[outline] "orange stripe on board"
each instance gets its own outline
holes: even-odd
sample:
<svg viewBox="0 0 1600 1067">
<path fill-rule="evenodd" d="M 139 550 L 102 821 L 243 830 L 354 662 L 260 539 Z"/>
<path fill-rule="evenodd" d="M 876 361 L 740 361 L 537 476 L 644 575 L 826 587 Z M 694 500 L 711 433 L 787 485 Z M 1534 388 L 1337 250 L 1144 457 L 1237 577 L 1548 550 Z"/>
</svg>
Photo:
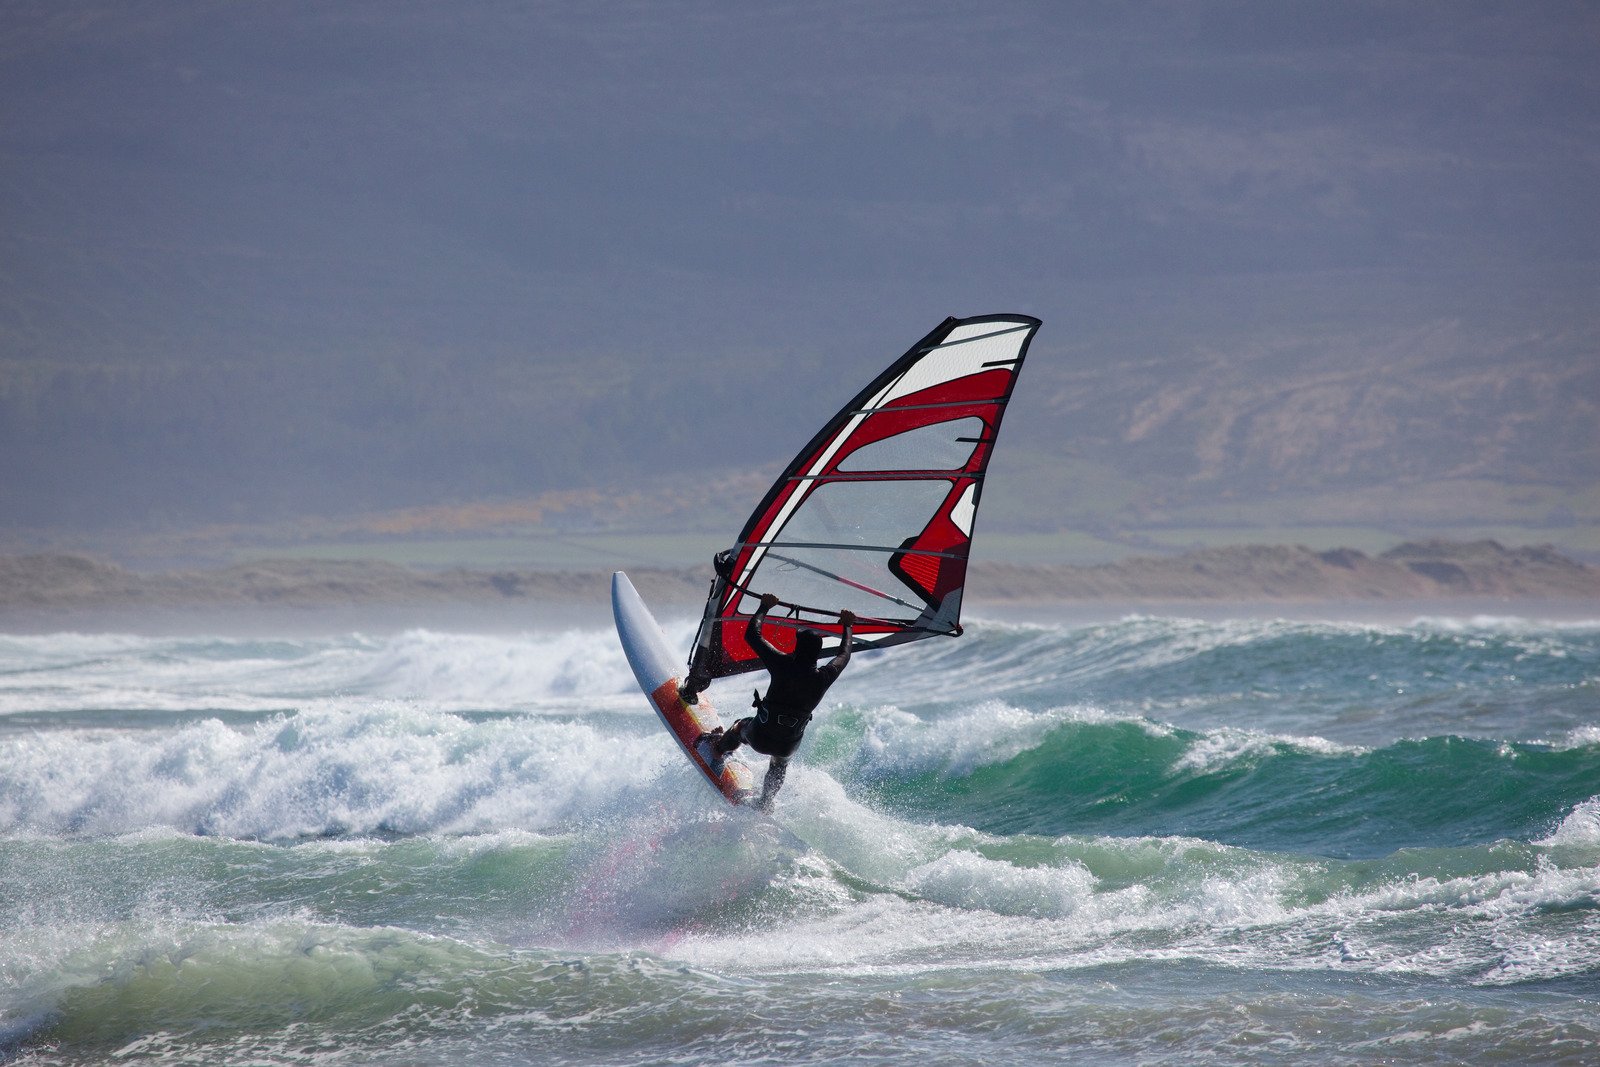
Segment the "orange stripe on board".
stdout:
<svg viewBox="0 0 1600 1067">
<path fill-rule="evenodd" d="M 691 749 L 702 731 L 699 723 L 689 711 L 680 698 L 677 679 L 670 678 L 652 692 L 651 698 L 680 741 Z"/>
<path fill-rule="evenodd" d="M 689 754 L 692 760 L 709 775 L 709 769 L 694 747 L 704 729 L 695 712 L 683 703 L 680 697 L 677 679 L 671 677 L 650 694 L 651 699 Z M 742 795 L 750 789 L 747 769 L 738 763 L 726 763 L 723 774 L 713 779 L 726 798 L 737 803 Z"/>
</svg>

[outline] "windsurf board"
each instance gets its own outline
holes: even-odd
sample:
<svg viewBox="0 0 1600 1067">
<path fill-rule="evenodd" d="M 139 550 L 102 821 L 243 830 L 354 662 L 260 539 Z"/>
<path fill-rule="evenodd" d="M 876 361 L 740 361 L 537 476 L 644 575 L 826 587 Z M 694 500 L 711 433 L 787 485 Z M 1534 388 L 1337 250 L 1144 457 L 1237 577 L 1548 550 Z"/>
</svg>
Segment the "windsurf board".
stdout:
<svg viewBox="0 0 1600 1067">
<path fill-rule="evenodd" d="M 636 680 L 659 717 L 696 770 L 718 794 L 731 803 L 740 804 L 752 799 L 752 772 L 745 764 L 731 757 L 725 759 L 719 774 L 695 748 L 700 735 L 724 726 L 706 694 L 702 693 L 694 705 L 686 704 L 680 696 L 678 670 L 662 630 L 625 573 L 617 571 L 612 578 L 612 602 L 617 633 Z"/>
</svg>

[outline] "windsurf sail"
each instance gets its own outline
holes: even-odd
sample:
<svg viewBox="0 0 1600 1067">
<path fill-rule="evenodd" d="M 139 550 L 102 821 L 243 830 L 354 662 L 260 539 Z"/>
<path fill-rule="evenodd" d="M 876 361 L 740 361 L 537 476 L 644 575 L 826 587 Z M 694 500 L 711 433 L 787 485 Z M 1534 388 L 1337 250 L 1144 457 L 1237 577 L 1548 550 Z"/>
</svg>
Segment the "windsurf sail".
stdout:
<svg viewBox="0 0 1600 1067">
<path fill-rule="evenodd" d="M 879 648 L 930 637 L 958 635 L 970 544 L 983 482 L 1004 411 L 1040 319 L 1021 315 L 990 315 L 946 320 L 891 365 L 826 424 L 787 467 L 746 523 L 735 545 L 717 557 L 716 573 L 689 662 L 691 686 L 762 667 L 743 634 L 764 593 L 775 593 L 781 604 L 769 613 L 768 640 L 788 652 L 800 627 L 823 632 L 826 656 L 838 650 L 841 610 L 854 611 L 853 649 Z"/>
</svg>

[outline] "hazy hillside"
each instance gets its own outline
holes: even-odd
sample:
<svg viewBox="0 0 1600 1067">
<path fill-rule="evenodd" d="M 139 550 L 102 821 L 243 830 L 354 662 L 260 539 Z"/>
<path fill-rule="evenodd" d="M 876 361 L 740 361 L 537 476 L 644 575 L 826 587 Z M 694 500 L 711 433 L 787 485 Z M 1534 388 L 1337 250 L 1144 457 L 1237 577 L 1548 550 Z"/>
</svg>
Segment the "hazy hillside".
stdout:
<svg viewBox="0 0 1600 1067">
<path fill-rule="evenodd" d="M 720 499 L 729 470 L 779 464 L 854 386 L 835 381 L 808 391 L 768 433 L 752 418 L 710 428 L 695 413 L 769 409 L 776 401 L 769 381 L 740 364 L 719 378 L 712 363 L 667 377 L 596 355 L 571 366 L 552 359 L 497 363 L 478 378 L 394 361 L 374 366 L 302 359 L 201 366 L 137 361 L 11 373 L 0 398 L 0 445 L 6 454 L 9 525 L 120 524 L 162 516 L 176 524 L 358 514 L 407 506 L 523 496 L 531 486 L 599 486 L 608 492 L 588 510 L 602 524 L 618 490 L 666 485 L 673 495 L 713 506 L 706 519 L 726 524 L 722 509 L 754 501 L 757 478 L 742 479 Z M 1403 337 L 1345 338 L 1288 349 L 1191 353 L 1106 367 L 1074 365 L 1072 352 L 1041 342 L 1016 401 L 987 501 L 987 521 L 1001 529 L 1048 529 L 1083 522 L 1139 526 L 1189 515 L 1204 523 L 1277 512 L 1313 523 L 1569 525 L 1600 520 L 1600 345 L 1575 337 L 1491 339 L 1444 323 Z M 630 412 L 647 415 L 653 437 L 641 448 Z M 697 521 L 693 506 L 673 521 Z"/>
<path fill-rule="evenodd" d="M 1226 351 L 1198 351 L 1180 358 L 1140 360 L 1112 367 L 1035 366 L 1030 384 L 1043 391 L 1043 412 L 1023 407 L 1030 464 L 1028 502 L 1016 503 L 999 487 L 993 497 L 1020 523 L 1048 519 L 1025 509 L 1039 506 L 1041 477 L 1073 516 L 1088 521 L 1113 517 L 1129 526 L 1187 519 L 1201 523 L 1279 523 L 1448 526 L 1496 523 L 1564 527 L 1600 519 L 1600 339 L 1590 334 L 1496 336 L 1453 320 L 1406 331 L 1367 331 L 1274 344 L 1270 337 Z M 1055 468 L 1045 442 L 1068 461 Z"/>
<path fill-rule="evenodd" d="M 988 530 L 1114 532 L 1350 524 L 1410 535 L 1488 527 L 1575 547 L 1600 524 L 1600 197 L 1592 7 L 1569 4 L 1448 14 L 1426 4 L 1274 5 L 885 5 L 876 19 L 843 2 L 799 11 L 691 3 L 581 9 L 556 5 L 116 3 L 56 0 L 5 5 L 0 35 L 0 538 L 25 547 L 225 526 L 381 529 L 422 508 L 483 515 L 488 530 L 560 492 L 596 494 L 563 514 L 601 526 L 722 528 L 748 505 L 748 482 L 785 459 L 858 386 L 945 315 L 1018 310 L 1045 319 L 985 499 Z M 668 510 L 630 506 L 648 487 L 670 495 Z"/>
</svg>

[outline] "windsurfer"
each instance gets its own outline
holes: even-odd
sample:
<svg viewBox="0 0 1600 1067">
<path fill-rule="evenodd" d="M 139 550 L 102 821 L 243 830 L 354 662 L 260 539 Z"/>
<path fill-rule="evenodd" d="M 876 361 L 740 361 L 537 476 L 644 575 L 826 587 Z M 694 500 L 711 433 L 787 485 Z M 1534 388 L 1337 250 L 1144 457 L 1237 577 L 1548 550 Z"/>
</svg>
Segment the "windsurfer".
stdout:
<svg viewBox="0 0 1600 1067">
<path fill-rule="evenodd" d="M 843 640 L 838 654 L 826 664 L 817 665 L 822 646 L 822 633 L 804 628 L 796 635 L 795 651 L 788 655 L 771 645 L 760 632 L 769 610 L 779 602 L 770 592 L 762 596 L 759 610 L 750 618 L 744 636 L 770 674 L 769 688 L 764 697 L 757 693 L 753 704 L 757 714 L 737 720 L 730 728 L 701 735 L 696 747 L 718 773 L 723 759 L 743 744 L 771 757 L 758 807 L 768 812 L 786 777 L 788 760 L 802 741 L 805 728 L 827 690 L 849 663 L 855 615 L 847 610 L 840 613 Z"/>
</svg>

